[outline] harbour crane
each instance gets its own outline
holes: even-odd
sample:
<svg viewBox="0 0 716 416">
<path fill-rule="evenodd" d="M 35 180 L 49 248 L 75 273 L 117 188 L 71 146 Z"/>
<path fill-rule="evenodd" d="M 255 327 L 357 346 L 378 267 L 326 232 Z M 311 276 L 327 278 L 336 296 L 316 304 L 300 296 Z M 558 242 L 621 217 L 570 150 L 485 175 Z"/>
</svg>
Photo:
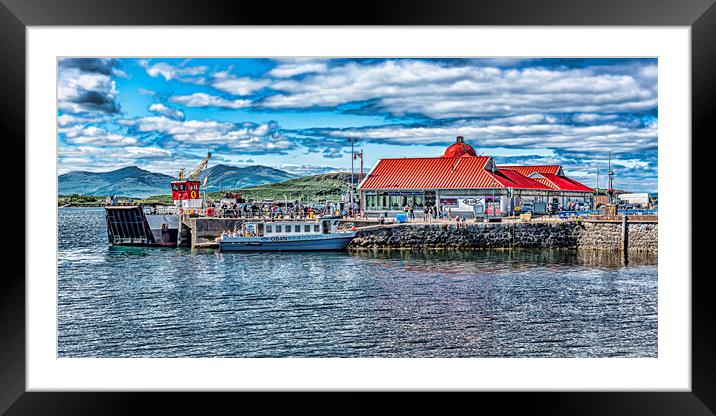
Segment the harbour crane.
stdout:
<svg viewBox="0 0 716 416">
<path fill-rule="evenodd" d="M 201 171 L 205 168 L 208 163 L 208 161 L 212 155 L 210 151 L 207 154 L 197 167 L 185 177 L 184 168 L 180 169 L 179 174 L 179 180 L 182 181 L 187 180 L 192 181 L 197 180 Z"/>
</svg>

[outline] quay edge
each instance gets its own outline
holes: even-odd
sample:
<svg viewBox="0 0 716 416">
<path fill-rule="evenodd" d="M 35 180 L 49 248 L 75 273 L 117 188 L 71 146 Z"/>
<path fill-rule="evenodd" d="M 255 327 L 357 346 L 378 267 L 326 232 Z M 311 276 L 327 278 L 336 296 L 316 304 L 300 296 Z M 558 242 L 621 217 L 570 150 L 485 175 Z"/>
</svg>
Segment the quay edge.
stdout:
<svg viewBox="0 0 716 416">
<path fill-rule="evenodd" d="M 459 228 L 455 223 L 441 223 L 433 224 L 415 223 L 359 228 L 356 237 L 348 246 L 349 250 L 450 249 L 480 249 L 484 248 L 497 249 L 516 249 L 525 248 L 548 249 L 559 248 L 658 253 L 658 221 L 625 221 L 620 220 L 616 221 L 575 221 L 516 223 L 462 223 Z"/>
<path fill-rule="evenodd" d="M 459 229 L 455 223 L 415 223 L 372 225 L 367 222 L 345 220 L 346 225 L 357 225 L 356 236 L 347 247 L 350 251 L 373 250 L 429 249 L 517 249 L 521 248 L 550 249 L 557 248 L 658 253 L 658 221 L 654 219 L 634 219 L 564 221 L 548 222 L 490 223 L 461 223 Z M 241 225 L 243 219 L 229 218 L 196 217 L 182 219 L 178 245 L 194 248 L 219 248 L 215 240 L 224 230 L 231 230 Z"/>
</svg>

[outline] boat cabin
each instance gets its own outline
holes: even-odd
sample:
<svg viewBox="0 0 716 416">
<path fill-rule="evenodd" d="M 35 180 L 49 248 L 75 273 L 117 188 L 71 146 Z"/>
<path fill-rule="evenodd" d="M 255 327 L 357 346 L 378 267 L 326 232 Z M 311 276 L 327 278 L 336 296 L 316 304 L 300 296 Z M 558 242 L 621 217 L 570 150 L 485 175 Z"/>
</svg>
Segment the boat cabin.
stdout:
<svg viewBox="0 0 716 416">
<path fill-rule="evenodd" d="M 235 231 L 235 236 L 258 237 L 275 237 L 298 236 L 328 234 L 334 233 L 338 230 L 339 218 L 324 218 L 312 221 L 287 221 L 265 222 L 248 222 L 242 225 L 240 229 Z"/>
</svg>

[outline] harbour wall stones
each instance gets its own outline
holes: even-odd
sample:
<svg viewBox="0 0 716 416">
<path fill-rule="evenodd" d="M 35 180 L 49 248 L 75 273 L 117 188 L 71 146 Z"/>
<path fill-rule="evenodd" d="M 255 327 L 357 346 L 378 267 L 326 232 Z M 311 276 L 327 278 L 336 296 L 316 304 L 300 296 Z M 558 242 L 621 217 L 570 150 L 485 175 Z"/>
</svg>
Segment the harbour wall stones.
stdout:
<svg viewBox="0 0 716 416">
<path fill-rule="evenodd" d="M 562 221 L 551 223 L 473 223 L 461 224 L 459 228 L 454 224 L 405 224 L 370 227 L 358 230 L 356 238 L 350 243 L 349 248 L 353 250 L 372 249 L 436 249 L 461 248 L 497 248 L 501 249 L 520 248 L 556 248 L 641 251 L 657 253 L 658 249 L 658 224 L 653 222 L 610 222 Z M 627 232 L 622 232 L 625 225 Z"/>
</svg>

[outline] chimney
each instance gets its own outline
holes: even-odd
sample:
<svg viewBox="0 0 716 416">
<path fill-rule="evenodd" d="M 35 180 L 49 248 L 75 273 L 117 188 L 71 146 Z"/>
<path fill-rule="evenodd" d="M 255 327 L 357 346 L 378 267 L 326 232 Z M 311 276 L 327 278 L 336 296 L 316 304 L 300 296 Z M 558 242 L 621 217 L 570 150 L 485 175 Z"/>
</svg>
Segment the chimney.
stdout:
<svg viewBox="0 0 716 416">
<path fill-rule="evenodd" d="M 456 143 L 464 143 L 464 137 L 462 136 L 457 136 Z"/>
</svg>

